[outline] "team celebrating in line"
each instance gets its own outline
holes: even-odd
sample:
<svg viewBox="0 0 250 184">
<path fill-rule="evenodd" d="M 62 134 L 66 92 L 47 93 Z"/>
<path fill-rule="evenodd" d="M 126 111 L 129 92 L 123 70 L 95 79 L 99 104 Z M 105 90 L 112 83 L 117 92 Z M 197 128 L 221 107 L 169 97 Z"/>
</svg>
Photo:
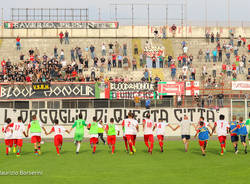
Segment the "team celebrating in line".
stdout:
<svg viewBox="0 0 250 184">
<path fill-rule="evenodd" d="M 74 142 L 76 146 L 76 154 L 80 152 L 81 143 L 84 137 L 84 130 L 86 126 L 89 131 L 90 139 L 90 146 L 94 155 L 96 152 L 97 145 L 99 142 L 99 136 L 105 145 L 106 143 L 103 137 L 103 129 L 107 135 L 107 144 L 113 155 L 115 152 L 116 136 L 120 134 L 119 128 L 114 122 L 114 118 L 111 118 L 109 123 L 104 126 L 102 122 L 98 122 L 96 117 L 93 117 L 92 122 L 87 124 L 85 120 L 82 118 L 82 114 L 79 114 L 78 118 L 72 126 L 70 130 L 66 130 L 63 126 L 59 125 L 59 121 L 57 119 L 53 121 L 53 126 L 48 133 L 43 124 L 37 119 L 36 115 L 32 115 L 32 121 L 28 124 L 27 131 L 22 121 L 22 117 L 18 117 L 16 122 L 12 123 L 11 119 L 7 118 L 2 129 L 5 137 L 6 155 L 8 155 L 13 146 L 13 151 L 17 157 L 20 157 L 23 144 L 23 138 L 31 136 L 31 143 L 34 144 L 34 152 L 37 156 L 41 154 L 41 136 L 42 130 L 48 135 L 54 133 L 54 143 L 58 157 L 59 157 L 63 143 L 63 136 L 65 132 L 69 134 L 75 128 L 74 138 Z M 226 142 L 227 134 L 230 133 L 232 143 L 236 154 L 238 153 L 238 145 L 239 137 L 244 149 L 244 153 L 247 154 L 247 147 L 246 138 L 250 139 L 250 134 L 248 134 L 247 127 L 246 125 L 250 125 L 250 119 L 244 122 L 241 116 L 237 122 L 236 116 L 232 116 L 232 121 L 228 122 L 225 120 L 225 116 L 221 114 L 218 121 L 212 126 L 207 122 L 205 122 L 203 117 L 200 117 L 198 124 L 193 124 L 188 119 L 187 115 L 185 115 L 182 121 L 174 128 L 170 123 L 166 122 L 162 119 L 158 119 L 158 122 L 156 123 L 150 119 L 150 114 L 146 114 L 146 116 L 143 120 L 143 125 L 144 141 L 149 154 L 153 154 L 154 140 L 154 136 L 153 132 L 155 132 L 158 140 L 161 152 L 164 152 L 164 138 L 167 126 L 175 132 L 179 127 L 181 130 L 181 137 L 184 144 L 185 152 L 189 151 L 188 150 L 190 138 L 190 129 L 192 125 L 195 129 L 196 133 L 194 137 L 198 137 L 199 144 L 204 157 L 206 154 L 206 149 L 209 137 L 216 133 L 221 147 L 220 155 L 224 155 L 226 148 Z M 125 150 L 131 155 L 136 154 L 136 136 L 139 131 L 139 124 L 133 113 L 129 112 L 127 117 L 122 122 L 123 139 L 125 144 Z"/>
</svg>

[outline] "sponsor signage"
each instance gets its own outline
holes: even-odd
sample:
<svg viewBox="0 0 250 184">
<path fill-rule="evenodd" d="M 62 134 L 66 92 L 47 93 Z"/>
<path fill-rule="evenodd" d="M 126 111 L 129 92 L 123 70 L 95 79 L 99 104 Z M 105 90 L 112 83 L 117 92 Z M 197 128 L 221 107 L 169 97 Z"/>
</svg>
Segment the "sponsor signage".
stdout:
<svg viewBox="0 0 250 184">
<path fill-rule="evenodd" d="M 4 28 L 7 29 L 117 29 L 119 28 L 119 24 L 118 22 L 98 21 L 81 21 L 77 22 L 77 21 L 72 22 L 64 21 L 66 22 L 48 21 L 36 21 L 38 22 L 30 21 L 7 21 L 9 22 L 4 22 Z"/>
</svg>

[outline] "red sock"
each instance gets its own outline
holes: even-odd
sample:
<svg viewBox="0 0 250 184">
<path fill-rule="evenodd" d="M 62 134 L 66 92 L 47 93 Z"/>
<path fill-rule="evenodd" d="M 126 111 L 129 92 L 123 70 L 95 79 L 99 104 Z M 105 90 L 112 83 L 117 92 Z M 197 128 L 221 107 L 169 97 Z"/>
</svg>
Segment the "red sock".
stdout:
<svg viewBox="0 0 250 184">
<path fill-rule="evenodd" d="M 6 154 L 8 154 L 9 150 L 8 146 L 7 148 L 6 146 Z"/>
<path fill-rule="evenodd" d="M 125 147 L 127 151 L 128 149 L 128 145 L 127 141 L 128 140 L 124 141 L 125 143 Z"/>
<path fill-rule="evenodd" d="M 59 149 L 59 147 L 57 145 L 56 148 L 57 154 L 60 154 Z"/>
<path fill-rule="evenodd" d="M 112 145 L 112 153 L 114 153 L 115 147 L 115 145 Z"/>
<path fill-rule="evenodd" d="M 133 147 L 133 142 L 129 142 L 129 147 L 131 152 L 133 152 L 132 145 Z"/>
<path fill-rule="evenodd" d="M 96 145 L 94 145 L 93 148 L 93 152 L 97 151 L 96 150 Z"/>
<path fill-rule="evenodd" d="M 163 142 L 159 142 L 160 147 L 163 147 Z"/>
<path fill-rule="evenodd" d="M 148 141 L 145 141 L 145 145 L 149 148 L 149 146 Z"/>
</svg>

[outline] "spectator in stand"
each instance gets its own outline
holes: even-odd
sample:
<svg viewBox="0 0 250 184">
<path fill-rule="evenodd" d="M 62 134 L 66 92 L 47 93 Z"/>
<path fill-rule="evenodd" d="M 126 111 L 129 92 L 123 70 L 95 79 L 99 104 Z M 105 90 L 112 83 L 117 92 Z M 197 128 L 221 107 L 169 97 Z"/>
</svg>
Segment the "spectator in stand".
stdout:
<svg viewBox="0 0 250 184">
<path fill-rule="evenodd" d="M 219 56 L 218 57 L 218 61 L 222 62 L 222 49 L 220 47 L 218 51 Z"/>
<path fill-rule="evenodd" d="M 65 60 L 64 51 L 65 50 L 61 49 L 60 57 L 60 61 L 61 61 Z"/>
<path fill-rule="evenodd" d="M 54 50 L 54 58 L 56 58 L 57 60 L 58 54 L 58 49 L 55 45 Z"/>
<path fill-rule="evenodd" d="M 150 109 L 151 103 L 151 102 L 150 98 L 147 98 L 145 103 L 145 107 L 146 109 Z"/>
<path fill-rule="evenodd" d="M 175 38 L 177 28 L 175 24 L 173 24 L 171 28 L 173 38 L 174 36 Z"/>
<path fill-rule="evenodd" d="M 112 54 L 112 60 L 113 66 L 115 69 L 116 65 L 116 57 L 117 57 L 115 53 Z"/>
<path fill-rule="evenodd" d="M 213 78 L 216 78 L 216 72 L 217 68 L 215 64 L 213 64 L 213 67 L 212 70 L 213 68 L 212 72 Z"/>
<path fill-rule="evenodd" d="M 90 49 L 91 54 L 91 58 L 94 59 L 95 55 L 95 48 L 92 44 L 89 49 Z"/>
<path fill-rule="evenodd" d="M 241 47 L 242 42 L 242 38 L 240 34 L 237 41 L 237 46 L 240 47 Z"/>
<path fill-rule="evenodd" d="M 212 61 L 210 59 L 210 52 L 208 48 L 206 51 L 205 63 L 206 62 L 210 61 L 208 62 Z"/>
<path fill-rule="evenodd" d="M 62 31 L 59 33 L 60 44 L 64 43 L 63 42 L 64 35 Z"/>
<path fill-rule="evenodd" d="M 71 62 L 74 61 L 75 61 L 75 49 L 73 47 L 70 51 L 71 58 Z"/>
<path fill-rule="evenodd" d="M 226 68 L 228 78 L 229 77 L 231 77 L 232 68 L 231 65 L 227 65 Z"/>
<path fill-rule="evenodd" d="M 171 74 L 172 80 L 174 80 L 176 75 L 176 66 L 174 62 L 171 64 Z"/>
<path fill-rule="evenodd" d="M 106 48 L 104 42 L 102 45 L 102 49 L 101 47 L 102 51 L 102 56 L 106 56 Z"/>
<path fill-rule="evenodd" d="M 205 35 L 207 43 L 209 43 L 210 37 L 209 30 L 208 32 L 207 30 Z"/>
<path fill-rule="evenodd" d="M 141 52 L 140 57 L 140 67 L 143 68 L 144 67 L 143 58 L 143 54 Z"/>
<path fill-rule="evenodd" d="M 132 62 L 133 67 L 133 71 L 136 70 L 137 70 L 137 62 L 135 57 L 133 57 Z"/>
<path fill-rule="evenodd" d="M 185 65 L 182 67 L 182 72 L 183 80 L 185 81 L 187 78 L 188 67 Z"/>
<path fill-rule="evenodd" d="M 108 62 L 108 71 L 111 71 L 111 59 L 109 57 Z"/>
<path fill-rule="evenodd" d="M 180 54 L 178 58 L 177 57 L 178 63 L 178 68 L 181 68 L 182 66 L 182 56 Z"/>
<path fill-rule="evenodd" d="M 217 95 L 218 101 L 218 105 L 220 108 L 224 106 L 224 102 L 223 104 L 224 98 L 224 94 L 219 94 Z"/>
<path fill-rule="evenodd" d="M 157 56 L 153 55 L 152 60 L 152 68 L 156 68 L 156 57 Z"/>
<path fill-rule="evenodd" d="M 186 54 L 187 54 L 188 50 L 188 48 L 186 44 L 183 48 L 183 53 Z"/>
<path fill-rule="evenodd" d="M 165 39 L 167 38 L 166 31 L 167 27 L 165 26 L 163 26 L 162 31 L 162 38 Z"/>
<path fill-rule="evenodd" d="M 98 67 L 98 59 L 99 61 L 98 57 L 95 56 L 93 60 L 94 62 L 94 67 Z"/>
<path fill-rule="evenodd" d="M 217 60 L 217 50 L 215 48 L 212 52 L 213 56 L 213 62 L 216 62 Z"/>
<path fill-rule="evenodd" d="M 159 62 L 159 67 L 162 68 L 163 68 L 163 65 L 164 59 L 162 55 L 161 54 L 158 58 Z"/>
<path fill-rule="evenodd" d="M 123 58 L 122 55 L 119 54 L 117 58 L 118 58 L 118 68 L 122 68 L 122 62 Z"/>
<path fill-rule="evenodd" d="M 123 56 L 127 56 L 127 44 L 125 42 L 123 45 Z"/>
<path fill-rule="evenodd" d="M 196 70 L 191 64 L 190 72 L 191 70 L 191 80 L 196 80 L 195 76 L 196 74 Z"/>
<path fill-rule="evenodd" d="M 140 97 L 139 96 L 135 96 L 134 99 L 135 108 L 139 108 L 140 106 Z"/>
<path fill-rule="evenodd" d="M 220 40 L 220 35 L 217 31 L 216 36 L 216 42 L 219 42 Z"/>
<path fill-rule="evenodd" d="M 126 69 L 124 70 L 128 70 L 129 62 L 129 60 L 127 56 L 124 56 L 123 59 L 123 67 Z"/>
<path fill-rule="evenodd" d="M 66 29 L 65 35 L 64 33 L 65 37 L 65 44 L 69 44 L 69 33 Z"/>
<path fill-rule="evenodd" d="M 214 42 L 215 37 L 214 39 L 214 33 L 212 31 L 211 36 L 211 43 L 215 43 Z"/>
<path fill-rule="evenodd" d="M 248 44 L 248 53 L 250 53 L 250 44 Z"/>
<path fill-rule="evenodd" d="M 134 55 L 138 55 L 138 45 L 136 44 L 134 44 Z"/>
<path fill-rule="evenodd" d="M 182 103 L 182 100 L 181 95 L 178 95 L 177 100 L 177 107 L 181 107 Z"/>
<path fill-rule="evenodd" d="M 210 105 L 211 105 L 213 101 L 213 97 L 212 94 L 209 94 L 207 99 L 208 107 L 210 107 Z"/>
<path fill-rule="evenodd" d="M 148 69 L 145 69 L 144 74 L 143 72 L 145 80 L 148 81 L 149 81 L 149 73 Z"/>
<path fill-rule="evenodd" d="M 111 42 L 109 45 L 109 54 L 113 54 L 113 44 Z"/>
<path fill-rule="evenodd" d="M 203 52 L 201 48 L 198 53 L 197 59 L 198 59 L 200 63 L 203 57 Z"/>
<path fill-rule="evenodd" d="M 21 48 L 20 37 L 18 35 L 16 38 L 16 48 L 17 50 L 21 50 Z"/>
</svg>

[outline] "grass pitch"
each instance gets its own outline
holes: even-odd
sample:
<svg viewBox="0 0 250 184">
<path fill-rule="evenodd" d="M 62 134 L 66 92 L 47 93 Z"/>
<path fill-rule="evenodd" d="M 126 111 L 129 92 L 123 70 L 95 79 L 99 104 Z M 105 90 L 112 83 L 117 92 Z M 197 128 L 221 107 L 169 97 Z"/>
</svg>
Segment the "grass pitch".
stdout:
<svg viewBox="0 0 250 184">
<path fill-rule="evenodd" d="M 181 141 L 167 141 L 164 145 L 164 153 L 160 153 L 158 142 L 155 142 L 153 156 L 147 153 L 146 147 L 142 141 L 137 141 L 136 145 L 137 151 L 135 155 L 128 155 L 124 150 L 124 143 L 120 141 L 117 142 L 115 155 L 111 155 L 108 149 L 107 145 L 99 144 L 95 155 L 92 155 L 92 151 L 88 143 L 84 142 L 81 147 L 80 154 L 75 155 L 75 145 L 70 142 L 65 142 L 62 151 L 62 155 L 58 157 L 53 143 L 47 141 L 42 147 L 42 155 L 38 156 L 34 156 L 32 144 L 28 143 L 24 143 L 22 156 L 18 158 L 12 153 L 8 156 L 5 155 L 5 146 L 2 142 L 0 145 L 0 171 L 41 171 L 44 173 L 40 176 L 0 176 L 0 183 L 36 184 L 45 183 L 49 184 L 54 183 L 58 184 L 71 183 L 98 184 L 126 184 L 148 184 L 159 184 L 164 183 L 175 184 L 179 183 L 183 184 L 214 183 L 224 183 L 228 184 L 243 183 L 245 184 L 250 183 L 249 179 L 250 167 L 250 154 L 245 155 L 242 150 L 242 146 L 239 146 L 239 154 L 235 156 L 231 143 L 227 142 L 227 151 L 223 157 L 219 155 L 220 149 L 218 141 L 209 141 L 207 149 L 207 155 L 202 158 L 200 149 L 197 140 L 190 143 L 190 148 L 188 153 L 184 153 L 184 147 Z"/>
</svg>

